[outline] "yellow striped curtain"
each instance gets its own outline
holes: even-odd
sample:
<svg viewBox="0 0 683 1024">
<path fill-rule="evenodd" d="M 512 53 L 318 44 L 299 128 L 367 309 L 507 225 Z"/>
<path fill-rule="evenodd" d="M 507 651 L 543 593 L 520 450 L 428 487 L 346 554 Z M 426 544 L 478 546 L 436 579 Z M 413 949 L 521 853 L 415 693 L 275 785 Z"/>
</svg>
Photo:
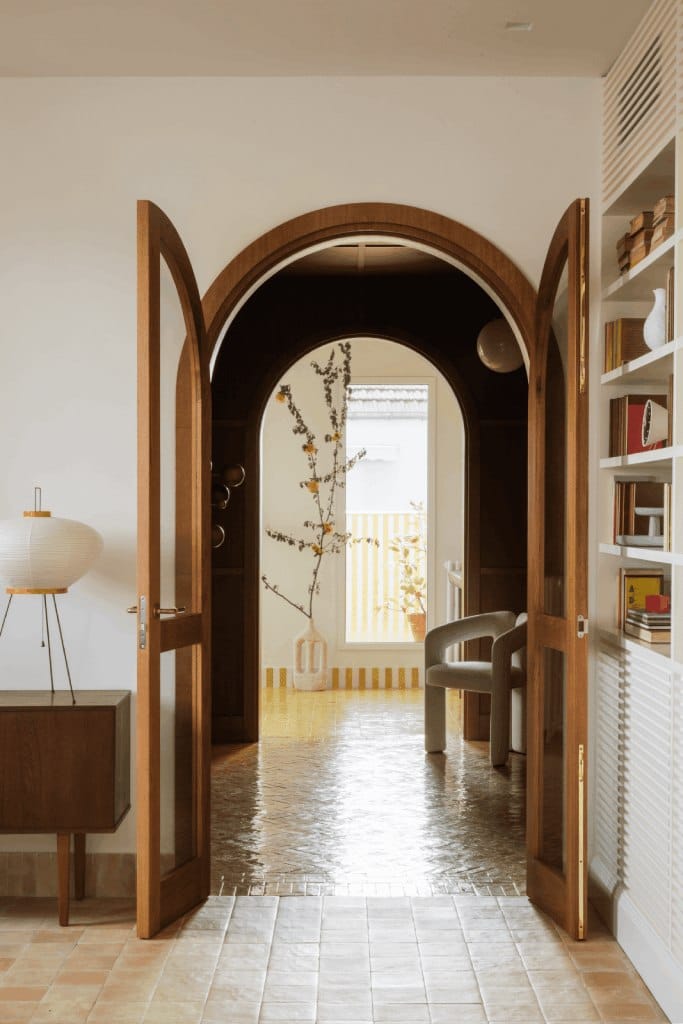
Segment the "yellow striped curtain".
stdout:
<svg viewBox="0 0 683 1024">
<path fill-rule="evenodd" d="M 398 607 L 400 596 L 399 586 L 400 574 L 394 555 L 389 549 L 392 538 L 415 532 L 417 516 L 414 511 L 378 513 L 347 513 L 347 530 L 355 537 L 373 537 L 379 541 L 379 547 L 365 543 L 349 544 L 346 553 L 346 641 L 359 643 L 412 642 L 413 638 L 407 617 Z M 382 607 L 390 599 L 394 599 L 390 609 Z M 427 566 L 421 566 L 424 575 Z"/>
</svg>

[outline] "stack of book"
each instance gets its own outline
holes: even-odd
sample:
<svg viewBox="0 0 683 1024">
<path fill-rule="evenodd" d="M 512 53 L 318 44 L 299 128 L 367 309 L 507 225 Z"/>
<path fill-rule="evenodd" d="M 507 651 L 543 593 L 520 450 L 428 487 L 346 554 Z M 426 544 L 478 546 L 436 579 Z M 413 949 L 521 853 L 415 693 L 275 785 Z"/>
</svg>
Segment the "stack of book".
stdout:
<svg viewBox="0 0 683 1024">
<path fill-rule="evenodd" d="M 620 275 L 634 267 L 654 249 L 674 233 L 675 209 L 674 195 L 666 195 L 657 201 L 653 210 L 644 210 L 630 221 L 630 231 L 616 241 L 617 260 Z"/>
<path fill-rule="evenodd" d="M 651 478 L 641 477 L 637 479 L 615 479 L 614 488 L 613 541 L 617 545 L 657 548 L 670 551 L 670 528 L 671 484 Z"/>
<path fill-rule="evenodd" d="M 651 248 L 653 232 L 653 211 L 643 211 L 630 221 L 630 268 L 634 267 L 649 254 Z"/>
<path fill-rule="evenodd" d="M 673 195 L 668 195 L 663 197 L 655 204 L 653 212 L 653 223 L 652 221 L 653 233 L 651 239 L 651 249 L 655 248 L 674 233 L 675 202 Z"/>
<path fill-rule="evenodd" d="M 610 457 L 623 456 L 653 450 L 664 447 L 665 441 L 659 441 L 645 447 L 642 443 L 642 429 L 645 406 L 649 399 L 664 408 L 668 408 L 668 398 L 667 394 L 629 394 L 610 400 L 610 410 L 609 453 Z"/>
<path fill-rule="evenodd" d="M 620 274 L 628 272 L 630 268 L 631 237 L 629 232 L 618 239 L 616 245 L 618 266 Z"/>
<path fill-rule="evenodd" d="M 609 372 L 634 359 L 641 355 L 646 354 L 649 350 L 645 343 L 643 334 L 644 318 L 620 318 L 616 320 L 605 323 L 605 343 L 604 372 Z"/>
<path fill-rule="evenodd" d="M 641 609 L 631 609 L 627 613 L 623 632 L 645 642 L 655 644 L 666 644 L 671 642 L 671 611 L 663 612 L 652 612 Z"/>
</svg>

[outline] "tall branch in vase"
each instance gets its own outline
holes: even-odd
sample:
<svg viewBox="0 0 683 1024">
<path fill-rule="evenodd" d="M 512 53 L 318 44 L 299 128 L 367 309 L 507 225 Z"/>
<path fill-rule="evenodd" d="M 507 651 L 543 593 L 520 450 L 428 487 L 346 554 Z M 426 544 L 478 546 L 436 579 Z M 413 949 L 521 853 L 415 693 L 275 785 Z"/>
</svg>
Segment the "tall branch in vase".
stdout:
<svg viewBox="0 0 683 1024">
<path fill-rule="evenodd" d="M 326 363 L 311 361 L 311 365 L 322 386 L 329 427 L 321 442 L 308 425 L 287 384 L 283 384 L 276 395 L 276 401 L 285 405 L 293 421 L 292 432 L 303 441 L 301 447 L 307 462 L 307 477 L 299 482 L 299 487 L 310 493 L 314 510 L 312 517 L 304 521 L 302 535 L 298 536 L 267 527 L 266 536 L 303 552 L 311 552 L 313 559 L 310 582 L 306 600 L 298 601 L 285 593 L 264 574 L 262 580 L 266 588 L 309 619 L 313 618 L 314 601 L 320 590 L 320 570 L 325 556 L 340 554 L 348 544 L 365 543 L 378 545 L 378 541 L 372 537 L 354 538 L 351 533 L 338 530 L 335 521 L 337 494 L 344 487 L 347 474 L 366 454 L 364 449 L 347 460 L 343 448 L 348 405 L 347 394 L 351 378 L 351 346 L 349 342 L 342 342 L 331 349 Z"/>
</svg>

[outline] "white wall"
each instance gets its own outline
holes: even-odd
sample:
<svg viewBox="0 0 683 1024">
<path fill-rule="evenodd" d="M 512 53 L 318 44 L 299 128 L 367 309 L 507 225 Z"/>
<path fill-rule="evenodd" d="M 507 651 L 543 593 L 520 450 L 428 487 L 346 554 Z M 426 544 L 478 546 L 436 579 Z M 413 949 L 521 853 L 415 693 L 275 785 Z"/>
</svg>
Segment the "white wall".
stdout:
<svg viewBox="0 0 683 1024">
<path fill-rule="evenodd" d="M 2 79 L 0 89 L 3 158 L 0 195 L 0 402 L 0 517 L 15 516 L 30 502 L 34 482 L 43 484 L 46 504 L 58 513 L 83 519 L 102 532 L 106 549 L 98 565 L 62 602 L 77 686 L 135 688 L 135 623 L 124 611 L 135 598 L 136 403 L 135 392 L 135 199 L 149 197 L 165 209 L 179 228 L 194 264 L 202 293 L 228 260 L 262 232 L 295 215 L 323 206 L 352 201 L 390 201 L 436 210 L 480 231 L 509 255 L 536 284 L 546 248 L 559 215 L 575 196 L 599 194 L 599 80 L 419 78 L 233 79 Z M 28 601 L 15 611 L 0 644 L 0 684 L 6 688 L 41 687 L 46 679 L 35 610 Z M 134 818 L 131 814 L 116 836 L 92 839 L 92 849 L 134 849 Z M 55 840 L 6 836 L 1 849 L 49 848 Z"/>
<path fill-rule="evenodd" d="M 447 381 L 430 362 L 412 350 L 395 343 L 373 338 L 360 338 L 352 341 L 352 380 L 379 380 L 431 383 L 430 410 L 433 426 L 430 444 L 434 486 L 428 501 L 432 544 L 430 555 L 429 625 L 446 621 L 444 574 L 442 568 L 444 560 L 463 560 L 464 430 L 460 407 Z M 300 537 L 302 521 L 313 517 L 311 496 L 297 484 L 306 477 L 307 464 L 301 449 L 301 438 L 291 433 L 291 417 L 284 405 L 274 400 L 274 392 L 265 409 L 262 432 L 262 525 Z M 323 559 L 320 595 L 315 599 L 314 614 L 316 625 L 328 641 L 328 665 L 341 667 L 421 666 L 423 657 L 421 646 L 415 650 L 392 650 L 390 657 L 382 648 L 347 646 L 343 641 L 343 555 Z M 292 661 L 292 638 L 307 624 L 302 615 L 265 589 L 262 596 L 261 665 L 286 668 Z M 261 570 L 289 597 L 307 606 L 307 588 L 311 580 L 312 556 L 263 536 Z M 283 378 L 311 429 L 320 437 L 329 427 L 319 381 L 310 367 L 310 358 L 323 362 L 332 346 L 325 346 L 298 361 Z M 344 492 L 340 492 L 337 521 L 344 510 Z"/>
</svg>

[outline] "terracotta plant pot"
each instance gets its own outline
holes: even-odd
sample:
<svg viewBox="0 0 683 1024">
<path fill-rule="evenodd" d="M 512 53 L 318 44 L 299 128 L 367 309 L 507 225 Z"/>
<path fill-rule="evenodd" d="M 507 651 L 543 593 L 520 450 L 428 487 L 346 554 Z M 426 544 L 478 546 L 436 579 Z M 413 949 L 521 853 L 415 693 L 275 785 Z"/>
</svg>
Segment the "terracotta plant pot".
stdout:
<svg viewBox="0 0 683 1024">
<path fill-rule="evenodd" d="M 426 629 L 426 614 L 423 612 L 418 612 L 416 613 L 408 613 L 408 618 L 413 638 L 417 642 L 424 642 Z"/>
</svg>

